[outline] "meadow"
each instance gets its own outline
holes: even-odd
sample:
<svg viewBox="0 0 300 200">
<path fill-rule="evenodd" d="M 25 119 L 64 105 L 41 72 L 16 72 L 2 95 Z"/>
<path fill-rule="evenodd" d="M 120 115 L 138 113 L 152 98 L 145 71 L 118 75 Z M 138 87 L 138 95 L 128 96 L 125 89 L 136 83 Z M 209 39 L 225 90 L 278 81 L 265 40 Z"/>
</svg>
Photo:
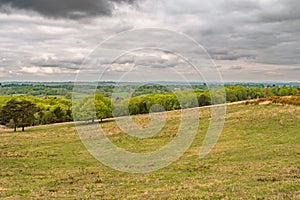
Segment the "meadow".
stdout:
<svg viewBox="0 0 300 200">
<path fill-rule="evenodd" d="M 139 174 L 116 171 L 102 164 L 89 154 L 79 138 L 74 123 L 65 123 L 28 128 L 25 132 L 13 132 L 9 129 L 0 128 L 0 199 L 151 199 L 300 199 L 300 107 L 291 105 L 271 105 L 231 105 L 227 107 L 227 114 L 224 128 L 217 144 L 210 154 L 203 159 L 199 159 L 200 148 L 209 124 L 210 116 L 210 107 L 204 107 L 200 109 L 201 113 L 200 128 L 194 142 L 185 154 L 177 161 L 165 168 L 151 173 Z M 113 120 L 105 120 L 101 125 L 108 133 L 109 139 L 118 146 L 133 152 L 139 152 L 152 151 L 170 142 L 174 136 L 174 132 L 179 126 L 180 111 L 170 111 L 168 115 L 169 120 L 163 131 L 151 138 L 141 139 L 130 137 L 121 131 Z M 147 115 L 138 115 L 133 118 L 140 125 L 146 124 L 148 119 Z"/>
</svg>

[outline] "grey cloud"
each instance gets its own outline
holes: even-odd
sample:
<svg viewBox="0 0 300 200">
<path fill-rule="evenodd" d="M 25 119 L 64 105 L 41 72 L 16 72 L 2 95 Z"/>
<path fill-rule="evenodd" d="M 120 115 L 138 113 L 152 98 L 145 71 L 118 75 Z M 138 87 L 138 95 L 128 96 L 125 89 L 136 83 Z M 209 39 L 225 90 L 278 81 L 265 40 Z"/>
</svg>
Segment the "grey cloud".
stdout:
<svg viewBox="0 0 300 200">
<path fill-rule="evenodd" d="M 134 63 L 134 57 L 132 56 L 125 56 L 118 58 L 115 62 L 115 63 L 122 64 L 130 63 Z"/>
<path fill-rule="evenodd" d="M 248 54 L 240 52 L 233 52 L 228 49 L 229 50 L 223 49 L 214 49 L 212 48 L 208 50 L 208 52 L 212 57 L 213 59 L 218 60 L 231 60 L 248 59 L 255 59 L 256 57 L 256 55 L 248 53 Z"/>
<path fill-rule="evenodd" d="M 241 70 L 245 68 L 241 66 L 240 66 L 232 66 L 228 69 L 231 70 Z"/>
<path fill-rule="evenodd" d="M 165 65 L 161 63 L 151 63 L 151 68 L 157 68 L 159 69 L 164 68 L 169 68 L 170 66 Z"/>
<path fill-rule="evenodd" d="M 132 52 L 131 54 L 120 57 L 113 63 L 121 65 L 128 64 L 133 64 L 137 66 L 141 66 L 155 68 L 166 68 L 175 67 L 180 64 L 184 62 L 180 57 L 168 51 L 162 50 L 153 50 L 147 49 L 149 50 L 141 50 L 136 52 Z"/>
<path fill-rule="evenodd" d="M 122 2 L 129 3 L 133 3 L 134 0 L 0 0 L 0 6 L 4 12 L 8 10 L 7 7 L 11 7 L 17 9 L 25 10 L 30 11 L 34 11 L 44 16 L 54 18 L 64 18 L 77 19 L 95 16 L 107 15 L 111 15 L 113 7 L 112 3 L 114 2 L 118 3 Z"/>
<path fill-rule="evenodd" d="M 296 71 L 300 71 L 300 67 L 296 68 L 293 68 L 289 70 Z"/>
<path fill-rule="evenodd" d="M 60 67 L 58 68 L 63 68 L 71 70 L 79 70 L 79 67 L 75 67 L 77 66 L 75 64 L 73 68 L 72 63 L 58 63 L 56 64 L 36 64 L 36 66 L 43 67 L 51 68 L 55 68 Z"/>
<path fill-rule="evenodd" d="M 199 14 L 200 19 L 206 19 L 209 23 L 196 27 L 188 28 L 187 32 L 193 35 L 197 35 L 197 40 L 205 46 L 209 48 L 209 52 L 215 60 L 220 60 L 234 61 L 241 59 L 250 59 L 252 62 L 277 65 L 290 64 L 294 65 L 300 63 L 299 55 L 300 37 L 300 1 L 296 0 L 292 0 L 282 1 L 278 0 L 268 1 L 248 0 L 244 1 L 230 0 L 225 1 L 212 1 L 220 3 L 215 3 L 215 10 L 208 14 Z M 211 51 L 210 47 L 226 47 L 229 52 L 217 52 Z M 217 15 L 223 17 L 214 17 Z"/>
<path fill-rule="evenodd" d="M 7 6 L 11 4 L 11 14 L 7 15 L 0 12 L 0 67 L 13 71 L 25 66 L 34 66 L 43 68 L 68 68 L 74 70 L 78 69 L 85 56 L 101 42 L 119 32 L 133 28 L 160 27 L 169 29 L 184 33 L 193 38 L 207 50 L 218 66 L 222 66 L 223 74 L 231 67 L 236 68 L 226 75 L 233 78 L 235 72 L 238 77 L 247 80 L 265 80 L 272 79 L 276 74 L 272 73 L 278 66 L 286 67 L 286 71 L 281 68 L 278 74 L 286 74 L 281 80 L 299 80 L 299 70 L 300 58 L 300 0 L 271 0 L 267 1 L 257 0 L 213 0 L 209 1 L 185 0 L 174 0 L 170 1 L 160 0 L 155 1 L 149 0 L 130 1 L 122 0 L 60 0 L 19 0 L 0 0 L 0 6 Z M 154 38 L 146 39 L 147 32 L 138 35 L 132 35 L 110 43 L 102 48 L 109 48 L 112 52 L 106 51 L 105 55 L 99 50 L 99 66 L 86 66 L 85 69 L 92 70 L 100 66 L 110 65 L 110 59 L 104 59 L 118 57 L 116 52 L 126 46 L 131 46 L 144 40 L 148 47 Z M 166 67 L 178 67 L 178 59 L 160 59 L 146 55 L 139 58 L 126 56 L 117 60 L 115 66 L 118 71 L 127 64 L 138 64 L 156 69 Z M 174 38 L 166 37 L 162 40 L 167 41 L 171 49 L 188 49 L 192 58 L 199 56 L 192 46 L 186 46 Z M 265 73 L 260 71 L 267 66 L 274 68 Z M 44 59 L 45 55 L 54 55 L 55 59 Z M 138 9 L 130 10 L 132 4 L 137 5 Z M 30 60 L 34 57 L 41 58 L 40 60 Z M 51 77 L 55 78 L 60 74 L 56 73 Z M 248 72 L 257 68 L 257 72 Z M 32 14 L 32 12 L 40 13 L 40 15 Z M 84 20 L 67 20 L 65 19 L 80 19 Z M 239 66 L 246 66 L 240 70 Z M 251 69 L 247 66 L 256 66 Z M 115 2 L 122 2 L 120 5 Z M 108 17 L 98 17 L 104 15 Z M 88 20 L 93 16 L 93 20 Z"/>
<path fill-rule="evenodd" d="M 258 16 L 260 21 L 269 23 L 282 22 L 297 20 L 299 20 L 300 16 L 300 1 L 298 0 L 289 0 L 281 1 L 277 0 L 273 3 L 273 7 L 272 7 L 268 9 L 264 9 L 264 12 L 261 12 Z"/>
<path fill-rule="evenodd" d="M 230 12 L 252 12 L 260 9 L 260 7 L 257 3 L 256 1 L 250 0 L 242 0 L 244 1 L 238 0 L 227 0 L 222 3 L 221 4 L 225 11 Z"/>
</svg>

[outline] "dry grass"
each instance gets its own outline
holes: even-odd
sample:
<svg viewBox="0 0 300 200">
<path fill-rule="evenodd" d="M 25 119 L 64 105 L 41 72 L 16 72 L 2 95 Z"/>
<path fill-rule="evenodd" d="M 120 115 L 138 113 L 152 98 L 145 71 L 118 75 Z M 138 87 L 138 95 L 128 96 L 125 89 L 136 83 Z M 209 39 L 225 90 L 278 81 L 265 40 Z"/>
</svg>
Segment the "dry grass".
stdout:
<svg viewBox="0 0 300 200">
<path fill-rule="evenodd" d="M 82 144 L 77 134 L 73 124 L 62 124 L 45 126 L 28 129 L 25 133 L 19 132 L 15 133 L 10 130 L 2 130 L 0 137 L 1 141 L 0 146 L 0 198 L 5 199 L 141 199 L 280 199 L 300 199 L 300 150 L 299 145 L 300 137 L 299 133 L 300 123 L 300 107 L 294 106 L 270 105 L 230 105 L 228 109 L 225 126 L 217 144 L 211 153 L 205 158 L 200 160 L 198 156 L 203 139 L 209 123 L 210 108 L 201 108 L 201 116 L 199 133 L 191 147 L 179 160 L 167 167 L 156 172 L 144 174 L 133 174 L 116 171 L 104 166 L 92 157 Z M 168 114 L 168 123 L 161 132 L 152 138 L 140 139 L 129 137 L 119 129 L 114 121 L 107 121 L 101 124 L 108 134 L 111 141 L 123 148 L 138 152 L 153 150 L 158 147 L 172 140 L 173 132 L 177 130 L 179 123 L 179 112 L 175 111 Z M 147 115 L 135 116 L 135 120 L 143 126 L 147 125 Z"/>
<path fill-rule="evenodd" d="M 262 98 L 254 100 L 250 100 L 245 102 L 246 106 L 248 104 L 254 104 L 259 105 L 257 104 L 264 105 L 272 104 L 289 105 L 295 105 L 299 106 L 300 104 L 300 96 L 286 96 L 282 97 L 274 96 L 272 97 Z"/>
</svg>

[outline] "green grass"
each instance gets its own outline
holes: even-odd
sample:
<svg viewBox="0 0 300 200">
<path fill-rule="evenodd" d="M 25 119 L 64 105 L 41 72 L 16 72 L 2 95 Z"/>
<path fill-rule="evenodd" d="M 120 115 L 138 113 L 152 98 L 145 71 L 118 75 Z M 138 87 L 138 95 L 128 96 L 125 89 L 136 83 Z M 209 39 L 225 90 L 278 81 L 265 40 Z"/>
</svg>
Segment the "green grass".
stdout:
<svg viewBox="0 0 300 200">
<path fill-rule="evenodd" d="M 19 132 L 15 133 L 9 130 L 1 130 L 0 135 L 0 198 L 17 199 L 47 199 L 51 198 L 64 199 L 300 199 L 300 107 L 275 105 L 233 105 L 228 107 L 225 127 L 217 144 L 211 153 L 201 161 L 198 156 L 201 144 L 209 123 L 209 108 L 201 108 L 201 129 L 190 149 L 176 162 L 161 170 L 145 174 L 133 174 L 116 171 L 103 165 L 93 158 L 84 147 L 79 138 L 73 124 L 66 124 L 36 127 L 28 129 L 25 133 Z M 134 152 L 143 152 L 153 150 L 172 140 L 174 130 L 178 127 L 179 111 L 169 113 L 169 121 L 162 132 L 151 138 L 142 140 L 123 134 L 112 120 L 102 124 L 104 130 L 110 134 L 110 138 L 116 145 Z M 135 117 L 136 122 L 144 126 L 147 122 L 147 115 Z"/>
</svg>

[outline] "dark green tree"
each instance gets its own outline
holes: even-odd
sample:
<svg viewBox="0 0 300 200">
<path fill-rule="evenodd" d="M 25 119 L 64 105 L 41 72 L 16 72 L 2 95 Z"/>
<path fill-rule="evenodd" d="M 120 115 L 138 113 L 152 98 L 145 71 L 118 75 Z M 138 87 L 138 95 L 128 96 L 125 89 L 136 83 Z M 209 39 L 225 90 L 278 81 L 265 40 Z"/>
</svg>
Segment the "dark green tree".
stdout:
<svg viewBox="0 0 300 200">
<path fill-rule="evenodd" d="M 58 122 L 59 123 L 64 121 L 64 118 L 65 114 L 63 110 L 62 111 L 61 106 L 60 108 L 59 106 L 55 108 L 52 113 L 53 113 L 54 117 L 56 120 L 55 119 L 54 123 Z"/>
<path fill-rule="evenodd" d="M 29 101 L 24 100 L 20 101 L 17 101 L 13 99 L 9 101 L 8 101 L 5 106 L 1 109 L 1 118 L 2 123 L 6 125 L 8 122 L 12 121 L 13 125 L 14 131 L 16 131 L 17 127 L 22 127 L 22 131 L 24 131 L 26 126 L 28 126 L 33 125 L 35 118 L 35 114 L 37 109 L 35 104 L 34 104 Z"/>
<path fill-rule="evenodd" d="M 20 127 L 21 125 L 23 133 L 25 131 L 25 127 L 33 125 L 35 120 L 35 114 L 37 110 L 37 106 L 29 101 L 27 101 L 25 100 L 20 102 L 20 106 L 21 110 L 20 111 L 19 125 Z"/>
<path fill-rule="evenodd" d="M 43 111 L 39 111 L 38 114 L 38 125 L 44 124 L 43 123 L 43 122 L 45 114 Z"/>
<path fill-rule="evenodd" d="M 20 105 L 18 101 L 14 100 L 11 100 L 1 109 L 2 123 L 3 124 L 5 125 L 11 121 L 12 121 L 13 125 L 14 131 L 16 131 L 19 117 L 18 115 L 20 111 Z"/>
<path fill-rule="evenodd" d="M 198 97 L 198 102 L 200 107 L 201 106 L 209 105 L 208 98 L 207 99 L 206 95 L 202 94 Z"/>
</svg>

